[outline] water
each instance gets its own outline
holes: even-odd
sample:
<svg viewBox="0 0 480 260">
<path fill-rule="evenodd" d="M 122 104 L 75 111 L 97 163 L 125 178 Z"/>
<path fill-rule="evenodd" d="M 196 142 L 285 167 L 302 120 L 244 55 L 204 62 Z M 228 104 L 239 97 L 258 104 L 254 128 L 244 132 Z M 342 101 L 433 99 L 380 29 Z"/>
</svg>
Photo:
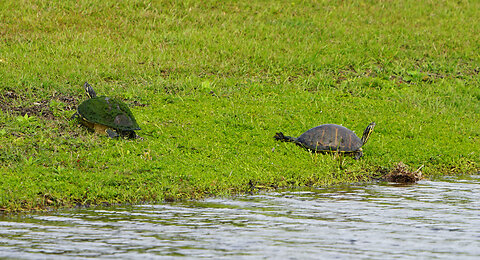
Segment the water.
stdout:
<svg viewBox="0 0 480 260">
<path fill-rule="evenodd" d="M 195 258 L 234 259 L 376 259 L 480 259 L 480 176 L 472 176 L 464 179 L 446 179 L 442 181 L 423 181 L 413 186 L 400 186 L 381 184 L 323 189 L 302 189 L 260 194 L 230 199 L 210 199 L 199 202 L 173 203 L 120 207 L 77 209 L 41 214 L 13 216 L 0 216 L 0 257 L 27 259 L 72 259 L 99 258 L 124 259 Z"/>
</svg>

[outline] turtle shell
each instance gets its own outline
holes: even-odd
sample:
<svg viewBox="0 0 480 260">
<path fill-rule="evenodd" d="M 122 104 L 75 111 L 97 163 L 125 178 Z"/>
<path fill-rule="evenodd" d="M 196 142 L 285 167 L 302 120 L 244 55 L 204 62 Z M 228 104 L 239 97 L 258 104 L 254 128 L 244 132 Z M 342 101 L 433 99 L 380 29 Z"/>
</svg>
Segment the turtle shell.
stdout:
<svg viewBox="0 0 480 260">
<path fill-rule="evenodd" d="M 87 121 L 92 123 L 104 125 L 116 129 L 124 131 L 136 130 L 140 130 L 140 129 L 131 111 L 125 103 L 114 98 L 103 96 L 91 98 L 85 101 L 78 106 L 78 113 Z"/>
<path fill-rule="evenodd" d="M 357 151 L 363 144 L 360 138 L 352 131 L 345 127 L 333 124 L 325 124 L 313 128 L 307 131 L 301 135 L 296 139 L 296 142 L 311 150 L 319 152 L 326 151 L 335 151 L 350 152 Z"/>
</svg>

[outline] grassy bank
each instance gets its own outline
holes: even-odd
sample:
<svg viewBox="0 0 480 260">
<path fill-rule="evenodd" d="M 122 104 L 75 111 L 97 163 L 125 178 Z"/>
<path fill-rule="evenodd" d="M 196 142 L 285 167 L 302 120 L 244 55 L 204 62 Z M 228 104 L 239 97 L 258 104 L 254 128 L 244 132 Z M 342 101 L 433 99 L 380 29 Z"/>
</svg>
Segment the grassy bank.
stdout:
<svg viewBox="0 0 480 260">
<path fill-rule="evenodd" d="M 401 161 L 414 169 L 422 165 L 425 176 L 471 173 L 480 170 L 480 55 L 480 23 L 471 22 L 480 15 L 480 3 L 476 1 L 437 2 L 399 1 L 307 1 L 185 1 L 27 1 L 0 1 L 0 209 L 7 211 L 105 203 L 132 203 L 235 194 L 263 188 L 304 185 L 323 185 L 361 181 L 380 175 Z M 144 140 L 113 140 L 93 134 L 68 119 L 85 98 L 82 83 L 90 82 L 98 93 L 123 99 L 131 108 L 142 128 L 138 133 Z M 321 154 L 311 154 L 291 144 L 274 142 L 273 135 L 278 131 L 297 136 L 312 127 L 326 123 L 342 124 L 360 134 L 372 120 L 378 124 L 364 149 L 364 156 L 360 161 Z"/>
</svg>

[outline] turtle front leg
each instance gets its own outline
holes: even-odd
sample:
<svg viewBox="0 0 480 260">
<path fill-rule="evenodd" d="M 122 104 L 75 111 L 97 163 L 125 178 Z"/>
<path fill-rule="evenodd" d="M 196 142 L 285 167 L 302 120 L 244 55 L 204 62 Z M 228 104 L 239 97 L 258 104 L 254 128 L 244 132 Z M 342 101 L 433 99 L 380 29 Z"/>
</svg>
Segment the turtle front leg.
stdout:
<svg viewBox="0 0 480 260">
<path fill-rule="evenodd" d="M 361 148 L 359 150 L 355 151 L 354 155 L 354 159 L 356 160 L 360 159 L 363 155 L 363 152 Z"/>
<path fill-rule="evenodd" d="M 107 133 L 108 137 L 113 138 L 118 138 L 119 136 L 117 132 L 109 128 L 108 128 L 104 131 Z"/>
</svg>

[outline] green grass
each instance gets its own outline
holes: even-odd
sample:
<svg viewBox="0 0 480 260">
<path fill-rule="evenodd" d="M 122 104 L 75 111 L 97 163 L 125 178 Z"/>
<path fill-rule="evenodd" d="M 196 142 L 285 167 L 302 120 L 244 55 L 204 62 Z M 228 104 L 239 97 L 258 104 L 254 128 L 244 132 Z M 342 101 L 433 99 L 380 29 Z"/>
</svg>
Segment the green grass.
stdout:
<svg viewBox="0 0 480 260">
<path fill-rule="evenodd" d="M 106 203 L 133 203 L 220 196 L 254 191 L 260 188 L 312 185 L 316 186 L 363 181 L 383 173 L 401 161 L 414 169 L 422 165 L 425 176 L 474 173 L 480 169 L 480 34 L 480 23 L 474 22 L 480 15 L 480 1 L 256 1 L 77 1 L 0 1 L 0 209 L 10 211 Z M 85 96 L 81 85 L 87 80 L 99 94 L 117 97 L 129 104 L 143 130 L 137 132 L 144 140 L 113 140 L 93 134 L 68 119 Z M 342 124 L 360 134 L 372 120 L 378 124 L 364 150 L 364 157 L 358 162 L 349 157 L 340 158 L 327 154 L 311 154 L 292 144 L 274 142 L 273 135 L 279 131 L 296 137 L 311 127 L 326 123 Z"/>
</svg>

